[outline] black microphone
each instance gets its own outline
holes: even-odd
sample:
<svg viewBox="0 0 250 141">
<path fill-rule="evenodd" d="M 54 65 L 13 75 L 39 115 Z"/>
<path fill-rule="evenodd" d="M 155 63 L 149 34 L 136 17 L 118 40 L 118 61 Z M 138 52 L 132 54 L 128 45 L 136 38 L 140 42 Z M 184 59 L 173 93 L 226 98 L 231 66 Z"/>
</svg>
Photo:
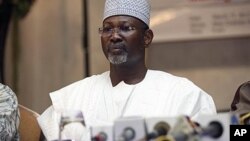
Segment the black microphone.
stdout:
<svg viewBox="0 0 250 141">
<path fill-rule="evenodd" d="M 207 127 L 202 129 L 201 132 L 202 133 L 198 133 L 202 136 L 208 136 L 215 139 L 221 137 L 223 133 L 223 127 L 221 123 L 217 121 L 211 121 Z"/>
<path fill-rule="evenodd" d="M 171 137 L 178 141 L 187 141 L 189 140 L 201 138 L 206 136 L 215 139 L 220 138 L 222 135 L 224 130 L 223 129 L 223 124 L 218 121 L 214 121 L 216 120 L 211 121 L 206 127 L 202 127 L 198 122 L 191 121 L 188 117 L 182 117 L 173 128 L 171 133 L 170 134 Z"/>
<path fill-rule="evenodd" d="M 167 135 L 167 134 L 170 129 L 170 128 L 169 124 L 163 121 L 160 121 L 162 122 L 158 122 L 154 127 L 154 130 L 150 133 L 147 134 L 147 140 L 158 138 L 158 137 Z"/>
</svg>

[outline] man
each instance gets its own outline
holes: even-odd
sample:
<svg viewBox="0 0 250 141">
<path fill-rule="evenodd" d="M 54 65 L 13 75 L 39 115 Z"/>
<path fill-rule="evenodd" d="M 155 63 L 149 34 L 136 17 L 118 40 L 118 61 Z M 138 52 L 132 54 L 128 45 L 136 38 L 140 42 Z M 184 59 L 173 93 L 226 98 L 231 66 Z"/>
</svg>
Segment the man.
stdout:
<svg viewBox="0 0 250 141">
<path fill-rule="evenodd" d="M 134 116 L 152 117 L 159 116 L 170 116 L 187 115 L 195 119 L 201 114 L 216 114 L 215 106 L 211 97 L 187 79 L 179 77 L 160 71 L 150 70 L 146 67 L 145 60 L 145 49 L 151 44 L 153 37 L 153 31 L 149 29 L 150 13 L 150 6 L 148 0 L 106 0 L 104 11 L 103 25 L 99 30 L 103 52 L 110 63 L 110 70 L 101 74 L 91 76 L 52 93 L 50 95 L 53 105 L 46 110 L 38 119 L 40 125 L 47 139 L 51 140 L 57 138 L 58 132 L 58 124 L 60 117 L 60 112 L 66 109 L 81 110 L 84 115 L 87 127 L 91 126 L 100 125 L 111 123 L 119 117 Z M 75 128 L 70 128 L 64 132 L 64 137 L 73 136 L 80 136 L 79 130 Z"/>
<path fill-rule="evenodd" d="M 20 119 L 20 117 L 18 107 L 18 102 L 16 96 L 12 90 L 7 86 L 4 85 L 0 83 L 0 137 L 1 141 L 19 141 L 19 135 L 18 130 Z"/>
<path fill-rule="evenodd" d="M 240 124 L 245 124 L 250 125 L 250 81 L 247 81 L 240 85 L 236 91 L 234 98 L 231 105 L 231 112 L 235 114 L 238 114 L 240 118 Z"/>
</svg>

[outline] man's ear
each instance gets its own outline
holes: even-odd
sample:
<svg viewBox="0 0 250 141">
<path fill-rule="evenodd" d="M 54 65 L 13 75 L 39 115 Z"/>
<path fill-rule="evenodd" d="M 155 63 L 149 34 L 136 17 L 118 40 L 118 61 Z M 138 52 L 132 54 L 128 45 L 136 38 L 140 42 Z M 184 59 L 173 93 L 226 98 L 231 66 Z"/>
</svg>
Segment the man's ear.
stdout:
<svg viewBox="0 0 250 141">
<path fill-rule="evenodd" d="M 154 35 L 152 30 L 151 29 L 147 29 L 145 32 L 144 37 L 144 44 L 145 48 L 149 47 L 149 46 L 151 43 L 153 39 Z"/>
</svg>

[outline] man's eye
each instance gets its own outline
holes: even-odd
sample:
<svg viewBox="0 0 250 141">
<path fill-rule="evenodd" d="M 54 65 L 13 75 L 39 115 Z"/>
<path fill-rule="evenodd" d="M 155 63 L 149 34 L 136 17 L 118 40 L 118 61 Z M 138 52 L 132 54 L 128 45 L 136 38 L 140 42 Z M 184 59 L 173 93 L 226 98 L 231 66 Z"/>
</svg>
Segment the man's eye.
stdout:
<svg viewBox="0 0 250 141">
<path fill-rule="evenodd" d="M 112 28 L 110 27 L 104 27 L 103 30 L 103 32 L 111 32 L 112 30 Z"/>
<path fill-rule="evenodd" d="M 120 30 L 126 32 L 133 30 L 133 27 L 131 26 L 122 26 L 121 25 Z"/>
</svg>

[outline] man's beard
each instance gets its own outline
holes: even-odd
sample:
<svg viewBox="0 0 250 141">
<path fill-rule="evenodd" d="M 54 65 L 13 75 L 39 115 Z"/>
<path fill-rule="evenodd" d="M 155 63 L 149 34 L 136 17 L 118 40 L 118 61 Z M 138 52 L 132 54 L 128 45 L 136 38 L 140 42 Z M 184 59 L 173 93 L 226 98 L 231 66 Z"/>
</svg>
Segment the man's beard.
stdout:
<svg viewBox="0 0 250 141">
<path fill-rule="evenodd" d="M 126 62 L 127 60 L 128 53 L 126 52 L 122 52 L 122 54 L 116 55 L 109 53 L 108 56 L 108 60 L 109 60 L 111 64 L 115 64 L 118 65 Z"/>
</svg>

